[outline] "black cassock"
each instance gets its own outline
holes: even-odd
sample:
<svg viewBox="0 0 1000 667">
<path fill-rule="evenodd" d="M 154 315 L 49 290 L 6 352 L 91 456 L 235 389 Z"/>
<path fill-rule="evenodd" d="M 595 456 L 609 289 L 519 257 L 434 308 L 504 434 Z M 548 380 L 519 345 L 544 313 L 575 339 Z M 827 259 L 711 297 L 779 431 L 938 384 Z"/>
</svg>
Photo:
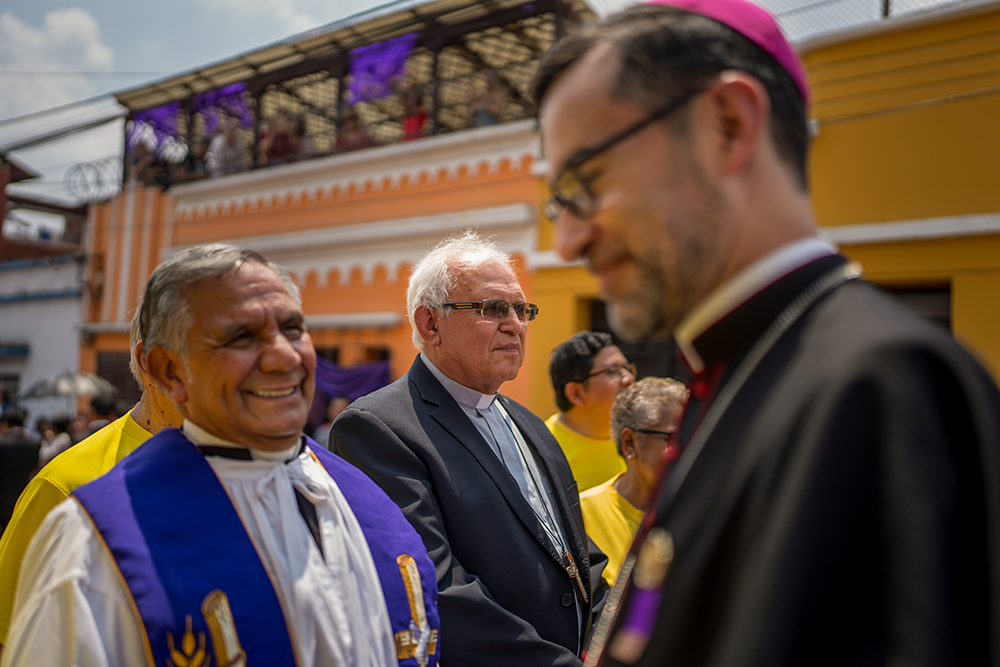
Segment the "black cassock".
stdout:
<svg viewBox="0 0 1000 667">
<path fill-rule="evenodd" d="M 693 342 L 708 367 L 682 423 L 680 444 L 688 447 L 665 481 L 652 524 L 673 536 L 674 555 L 664 582 L 651 599 L 630 581 L 608 640 L 604 664 L 613 666 L 629 647 L 642 656 L 636 664 L 687 667 L 700 665 L 758 666 L 1000 664 L 1000 394 L 983 369 L 943 330 L 916 317 L 872 286 L 859 281 L 845 282 L 820 298 L 781 336 L 740 388 L 692 463 L 697 431 L 712 421 L 705 417 L 753 346 L 784 309 L 819 278 L 843 269 L 846 260 L 834 255 L 804 266 L 755 296 Z M 650 630 L 647 644 L 633 633 L 636 619 Z"/>
</svg>

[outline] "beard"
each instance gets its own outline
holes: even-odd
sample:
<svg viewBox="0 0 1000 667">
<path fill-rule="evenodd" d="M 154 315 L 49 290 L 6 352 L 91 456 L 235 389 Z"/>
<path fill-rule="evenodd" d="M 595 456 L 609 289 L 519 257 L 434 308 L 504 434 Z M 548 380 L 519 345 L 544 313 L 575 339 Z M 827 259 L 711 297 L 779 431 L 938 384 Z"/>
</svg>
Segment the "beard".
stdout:
<svg viewBox="0 0 1000 667">
<path fill-rule="evenodd" d="M 626 342 L 637 343 L 655 336 L 665 337 L 670 335 L 676 322 L 666 310 L 668 299 L 664 298 L 668 292 L 667 287 L 657 275 L 644 265 L 641 269 L 635 290 L 619 297 L 608 299 L 608 315 L 609 323 L 613 331 Z"/>
<path fill-rule="evenodd" d="M 633 253 L 631 259 L 637 271 L 636 283 L 630 291 L 608 300 L 609 323 L 616 334 L 630 344 L 652 338 L 668 338 L 684 318 L 707 295 L 718 278 L 718 254 L 722 243 L 721 198 L 695 169 L 694 178 L 687 183 L 688 194 L 697 194 L 690 200 L 697 203 L 697 210 L 677 211 L 663 229 L 659 241 L 647 244 L 641 254 Z"/>
</svg>

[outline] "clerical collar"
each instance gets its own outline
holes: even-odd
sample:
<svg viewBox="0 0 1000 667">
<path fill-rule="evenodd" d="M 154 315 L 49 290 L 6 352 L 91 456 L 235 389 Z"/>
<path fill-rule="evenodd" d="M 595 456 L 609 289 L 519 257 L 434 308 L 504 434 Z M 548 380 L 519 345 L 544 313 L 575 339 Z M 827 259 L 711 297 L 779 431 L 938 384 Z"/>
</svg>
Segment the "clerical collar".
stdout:
<svg viewBox="0 0 1000 667">
<path fill-rule="evenodd" d="M 705 363 L 693 343 L 698 337 L 747 300 L 784 276 L 820 258 L 837 254 L 836 248 L 827 241 L 819 237 L 812 237 L 786 245 L 751 264 L 715 290 L 686 316 L 674 331 L 674 337 L 688 365 L 693 372 L 700 373 L 705 369 Z"/>
<path fill-rule="evenodd" d="M 465 386 L 449 378 L 435 366 L 422 351 L 420 357 L 430 371 L 460 406 L 471 409 L 481 410 L 488 409 L 496 398 L 497 394 L 485 394 Z"/>
<path fill-rule="evenodd" d="M 247 449 L 254 460 L 265 460 L 283 462 L 290 460 L 296 456 L 300 447 L 299 442 L 287 449 L 273 452 L 246 448 L 242 445 L 220 438 L 190 421 L 185 419 L 181 430 L 186 437 L 196 445 L 228 448 Z"/>
</svg>

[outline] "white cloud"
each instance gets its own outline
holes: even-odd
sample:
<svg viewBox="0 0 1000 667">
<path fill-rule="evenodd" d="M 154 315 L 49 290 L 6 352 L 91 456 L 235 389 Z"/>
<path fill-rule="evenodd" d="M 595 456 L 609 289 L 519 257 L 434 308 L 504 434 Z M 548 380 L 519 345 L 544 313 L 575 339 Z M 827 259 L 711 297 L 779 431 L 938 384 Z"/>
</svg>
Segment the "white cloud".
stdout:
<svg viewBox="0 0 1000 667">
<path fill-rule="evenodd" d="M 197 6 L 215 19 L 224 18 L 229 25 L 227 29 L 232 29 L 232 24 L 253 25 L 266 25 L 268 31 L 274 36 L 267 41 L 275 41 L 294 34 L 312 29 L 319 25 L 317 18 L 303 8 L 301 0 L 197 0 Z"/>
<path fill-rule="evenodd" d="M 98 23 L 89 12 L 81 8 L 67 8 L 46 12 L 40 27 L 31 25 L 9 12 L 0 13 L 0 69 L 11 73 L 1 75 L 4 86 L 4 95 L 0 97 L 0 118 L 15 116 L 64 104 L 89 97 L 95 92 L 85 77 L 69 75 L 39 75 L 30 73 L 41 71 L 71 71 L 110 70 L 113 66 L 113 50 L 102 40 Z"/>
</svg>

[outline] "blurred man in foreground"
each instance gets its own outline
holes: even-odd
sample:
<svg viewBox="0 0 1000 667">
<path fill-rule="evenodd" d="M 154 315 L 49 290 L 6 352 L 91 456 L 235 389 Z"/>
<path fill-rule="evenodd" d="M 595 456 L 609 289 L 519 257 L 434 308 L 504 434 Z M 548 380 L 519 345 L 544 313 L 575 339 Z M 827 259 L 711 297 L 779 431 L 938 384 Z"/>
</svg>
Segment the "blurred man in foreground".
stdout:
<svg viewBox="0 0 1000 667">
<path fill-rule="evenodd" d="M 950 336 L 858 279 L 859 271 L 816 235 L 806 176 L 808 84 L 801 63 L 769 14 L 745 0 L 666 0 L 628 10 L 569 35 L 542 58 L 534 86 L 553 196 L 547 211 L 557 224 L 556 243 L 565 260 L 585 259 L 610 303 L 611 324 L 626 339 L 673 334 L 695 377 L 678 441 L 683 453 L 650 506 L 651 515 L 623 567 L 633 585 L 596 630 L 587 664 L 689 665 L 1000 664 L 1000 395 L 986 374 Z"/>
</svg>

